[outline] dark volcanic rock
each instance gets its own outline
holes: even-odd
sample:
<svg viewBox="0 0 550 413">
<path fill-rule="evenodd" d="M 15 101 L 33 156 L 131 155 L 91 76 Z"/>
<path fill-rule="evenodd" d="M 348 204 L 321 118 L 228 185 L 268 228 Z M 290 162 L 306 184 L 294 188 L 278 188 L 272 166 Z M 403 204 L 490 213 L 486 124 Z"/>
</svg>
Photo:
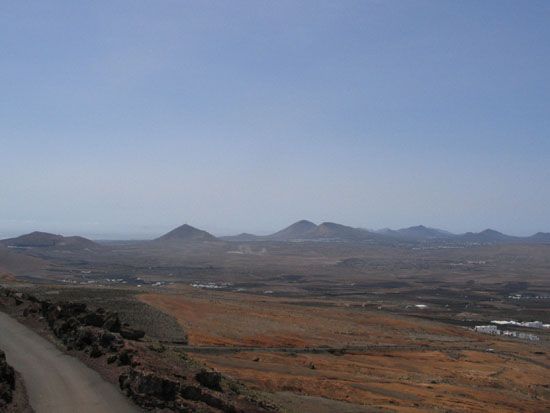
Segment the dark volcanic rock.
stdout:
<svg viewBox="0 0 550 413">
<path fill-rule="evenodd" d="M 99 333 L 99 342 L 102 347 L 108 349 L 112 351 L 117 351 L 124 346 L 124 342 L 121 338 L 114 334 L 104 330 Z"/>
<path fill-rule="evenodd" d="M 213 390 L 220 391 L 222 390 L 221 386 L 221 382 L 222 378 L 221 374 L 214 371 L 202 370 L 196 374 L 196 378 L 199 383 L 208 388 Z"/>
<path fill-rule="evenodd" d="M 83 324 L 88 326 L 101 327 L 104 325 L 105 321 L 105 314 L 98 311 L 91 311 L 93 312 L 88 312 L 84 314 L 83 314 L 79 317 L 79 321 Z"/>
<path fill-rule="evenodd" d="M 107 330 L 111 332 L 120 332 L 121 327 L 121 323 L 117 313 L 107 313 L 106 317 L 105 318 L 105 322 L 102 327 Z"/>
<path fill-rule="evenodd" d="M 119 384 L 121 389 L 126 395 L 134 400 L 141 406 L 148 408 L 167 408 L 171 405 L 167 402 L 173 402 L 176 398 L 179 388 L 179 382 L 156 374 L 150 371 L 146 371 L 135 369 L 130 369 L 127 374 L 122 374 L 119 378 Z"/>
<path fill-rule="evenodd" d="M 77 329 L 80 325 L 79 321 L 76 318 L 72 317 L 67 320 L 60 319 L 56 320 L 53 324 L 52 329 L 55 335 L 59 338 L 64 338 L 68 333 L 73 331 Z"/>
<path fill-rule="evenodd" d="M 13 368 L 7 363 L 6 358 L 4 352 L 0 349 L 0 411 L 3 411 L 3 406 L 4 406 L 12 402 L 13 392 L 15 389 L 15 372 Z"/>
<path fill-rule="evenodd" d="M 31 314 L 35 314 L 39 313 L 41 308 L 39 304 L 35 302 L 31 302 L 31 304 L 24 309 L 23 312 L 23 316 L 27 317 L 28 316 Z"/>
<path fill-rule="evenodd" d="M 189 400 L 198 401 L 203 397 L 201 388 L 199 386 L 195 386 L 189 385 L 190 386 L 185 386 L 181 389 L 180 394 L 182 397 Z"/>
<path fill-rule="evenodd" d="M 242 410 L 238 410 L 233 406 L 229 404 L 222 399 L 213 395 L 203 391 L 199 386 L 190 385 L 182 388 L 180 392 L 180 398 L 193 401 L 205 403 L 207 405 L 212 407 L 218 411 L 229 412 L 227 413 L 243 412 Z M 254 409 L 249 411 L 255 411 Z"/>
<path fill-rule="evenodd" d="M 213 394 L 210 390 L 201 388 L 199 384 L 182 384 L 176 380 L 156 373 L 152 371 L 134 368 L 119 377 L 119 384 L 122 391 L 139 405 L 148 409 L 164 409 L 172 411 L 218 411 L 229 412 L 264 411 L 259 409 L 240 410 L 224 399 L 221 393 Z M 201 408 L 189 410 L 186 406 L 186 401 L 197 402 L 202 404 Z"/>
<path fill-rule="evenodd" d="M 65 302 L 67 303 L 57 303 L 58 311 L 60 312 L 59 316 L 62 318 L 74 317 L 79 315 L 85 312 L 87 307 L 88 306 L 84 303 Z"/>
<path fill-rule="evenodd" d="M 118 365 L 121 366 L 131 365 L 135 351 L 128 349 L 123 349 L 118 355 Z"/>
<path fill-rule="evenodd" d="M 124 340 L 117 334 L 111 331 L 120 331 L 121 323 L 116 313 L 108 313 L 101 308 L 94 311 L 88 311 L 86 305 L 82 303 L 59 303 L 53 304 L 44 300 L 39 303 L 31 302 L 23 313 L 25 317 L 40 311 L 47 321 L 55 336 L 62 340 L 68 349 L 74 349 L 87 352 L 92 357 L 99 357 L 106 352 L 118 352 L 124 345 Z M 134 337 L 140 337 L 142 332 L 128 328 L 128 335 Z M 104 325 L 108 328 L 100 328 Z"/>
<path fill-rule="evenodd" d="M 76 337 L 75 345 L 77 349 L 82 350 L 87 347 L 95 343 L 98 339 L 98 338 L 94 330 L 90 327 L 80 327 L 77 332 Z"/>
<path fill-rule="evenodd" d="M 138 340 L 144 337 L 146 333 L 140 330 L 132 329 L 127 327 L 123 327 L 120 331 L 121 336 L 126 339 L 131 340 Z"/>
<path fill-rule="evenodd" d="M 53 304 L 45 301 L 41 303 L 41 311 L 43 315 L 46 319 L 51 328 L 57 320 L 62 319 L 66 320 L 73 317 L 76 317 L 86 311 L 86 304 L 78 303 L 61 303 Z"/>
<path fill-rule="evenodd" d="M 100 357 L 104 354 L 100 346 L 96 343 L 94 343 L 91 347 L 90 352 L 89 354 L 91 358 L 96 358 Z"/>
</svg>

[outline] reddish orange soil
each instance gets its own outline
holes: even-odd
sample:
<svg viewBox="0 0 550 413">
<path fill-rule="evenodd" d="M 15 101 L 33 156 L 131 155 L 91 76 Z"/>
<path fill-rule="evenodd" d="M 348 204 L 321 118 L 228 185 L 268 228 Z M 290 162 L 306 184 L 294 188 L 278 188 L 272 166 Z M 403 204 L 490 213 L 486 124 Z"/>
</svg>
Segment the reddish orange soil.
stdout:
<svg viewBox="0 0 550 413">
<path fill-rule="evenodd" d="M 175 317 L 188 333 L 190 344 L 197 345 L 224 345 L 290 347 L 319 346 L 325 345 L 337 347 L 376 344 L 409 344 L 413 336 L 419 335 L 413 343 L 418 344 L 424 336 L 461 335 L 477 341 L 479 336 L 462 329 L 424 321 L 356 308 L 349 308 L 344 305 L 337 307 L 321 307 L 298 305 L 273 298 L 251 296 L 227 293 L 193 292 L 185 295 L 167 294 L 145 294 L 140 296 L 140 300 L 160 309 Z"/>
<path fill-rule="evenodd" d="M 144 294 L 139 299 L 174 316 L 188 333 L 192 345 L 227 345 L 276 347 L 334 346 L 379 344 L 418 345 L 418 349 L 345 355 L 260 352 L 245 352 L 229 354 L 197 354 L 193 355 L 224 373 L 234 377 L 257 389 L 273 392 L 289 391 L 298 394 L 316 396 L 403 412 L 442 411 L 463 412 L 541 412 L 550 410 L 550 381 L 549 358 L 540 346 L 475 334 L 462 328 L 386 313 L 346 307 L 317 307 L 292 304 L 291 300 L 216 292 L 186 290 L 179 294 Z M 489 346 L 495 353 L 485 351 Z"/>
<path fill-rule="evenodd" d="M 231 355 L 201 356 L 203 362 L 215 366 L 224 373 L 242 380 L 258 389 L 273 391 L 287 391 L 330 398 L 354 403 L 395 409 L 399 411 L 423 411 L 440 409 L 444 411 L 498 411 L 502 412 L 541 411 L 550 406 L 546 401 L 537 400 L 536 396 L 543 397 L 549 393 L 543 386 L 548 377 L 547 369 L 524 362 L 506 363 L 506 359 L 495 355 L 476 352 L 464 352 L 459 354 L 459 360 L 439 351 L 427 352 L 410 352 L 378 354 L 345 355 L 341 356 L 304 354 L 294 355 L 250 352 Z"/>
</svg>

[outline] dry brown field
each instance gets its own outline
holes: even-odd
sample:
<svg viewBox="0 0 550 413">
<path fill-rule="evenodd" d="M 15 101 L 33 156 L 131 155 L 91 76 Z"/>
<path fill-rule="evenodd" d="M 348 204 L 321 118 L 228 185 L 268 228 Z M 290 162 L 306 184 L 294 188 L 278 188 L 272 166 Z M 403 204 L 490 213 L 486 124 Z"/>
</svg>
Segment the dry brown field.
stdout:
<svg viewBox="0 0 550 413">
<path fill-rule="evenodd" d="M 232 353 L 193 354 L 196 358 L 258 390 L 273 392 L 275 397 L 288 402 L 289 410 L 304 408 L 304 399 L 294 400 L 291 395 L 312 396 L 307 401 L 314 404 L 320 398 L 350 403 L 356 409 L 406 412 L 437 411 L 477 412 L 488 411 L 511 412 L 542 412 L 550 409 L 550 359 L 540 345 L 480 335 L 461 327 L 353 306 L 346 302 L 303 301 L 241 294 L 184 289 L 170 294 L 142 294 L 138 299 L 173 316 L 188 333 L 190 344 L 194 346 L 235 346 L 252 348 Z M 406 346 L 406 349 L 353 349 L 342 352 L 300 352 L 304 348 L 330 347 L 337 348 L 372 345 Z M 269 347 L 278 347 L 277 351 L 269 351 Z"/>
</svg>

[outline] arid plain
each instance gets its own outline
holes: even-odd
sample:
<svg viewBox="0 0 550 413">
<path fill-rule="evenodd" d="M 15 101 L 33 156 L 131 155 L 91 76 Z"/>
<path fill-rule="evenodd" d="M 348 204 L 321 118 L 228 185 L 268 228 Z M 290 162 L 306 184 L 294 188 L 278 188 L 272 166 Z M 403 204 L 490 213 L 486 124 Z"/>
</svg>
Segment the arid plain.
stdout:
<svg viewBox="0 0 550 413">
<path fill-rule="evenodd" d="M 214 369 L 254 391 L 280 411 L 295 412 L 420 412 L 425 411 L 478 412 L 541 412 L 550 410 L 550 329 L 519 323 L 550 320 L 550 245 L 543 243 L 505 242 L 451 242 L 447 240 L 350 241 L 340 240 L 206 239 L 202 236 L 161 242 L 105 242 L 82 246 L 79 239 L 68 245 L 0 248 L 0 265 L 4 286 L 56 300 L 79 302 L 118 311 L 123 319 L 146 332 L 143 342 L 185 352 L 192 360 Z M 493 325 L 495 320 L 516 321 L 516 325 L 498 328 L 516 332 L 515 336 L 474 331 L 475 326 Z"/>
</svg>

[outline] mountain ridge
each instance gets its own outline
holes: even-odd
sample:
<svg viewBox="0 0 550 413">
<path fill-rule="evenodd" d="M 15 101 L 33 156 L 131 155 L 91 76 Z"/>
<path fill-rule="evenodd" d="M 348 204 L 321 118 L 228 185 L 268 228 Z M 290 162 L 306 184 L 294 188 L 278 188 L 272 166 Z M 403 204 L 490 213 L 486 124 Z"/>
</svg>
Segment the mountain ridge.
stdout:
<svg viewBox="0 0 550 413">
<path fill-rule="evenodd" d="M 514 243 L 550 243 L 550 233 L 539 232 L 531 236 L 522 237 L 509 235 L 489 228 L 479 232 L 469 232 L 458 234 L 437 228 L 421 225 L 412 226 L 395 230 L 388 228 L 375 231 L 358 228 L 332 222 L 324 222 L 318 225 L 308 220 L 300 220 L 270 235 L 260 236 L 247 233 L 243 233 L 236 236 L 226 236 L 220 238 L 227 241 L 243 242 L 274 241 L 344 241 L 370 242 L 375 241 L 390 243 L 395 242 L 412 242 L 416 243 L 435 242 L 466 244 L 488 244 L 495 243 L 499 244 Z"/>
<path fill-rule="evenodd" d="M 53 247 L 71 249 L 81 249 L 100 248 L 100 245 L 89 239 L 79 236 L 68 236 L 38 231 L 34 231 L 17 237 L 0 240 L 0 244 L 1 244 L 7 247 L 28 248 L 49 248 Z"/>
</svg>

